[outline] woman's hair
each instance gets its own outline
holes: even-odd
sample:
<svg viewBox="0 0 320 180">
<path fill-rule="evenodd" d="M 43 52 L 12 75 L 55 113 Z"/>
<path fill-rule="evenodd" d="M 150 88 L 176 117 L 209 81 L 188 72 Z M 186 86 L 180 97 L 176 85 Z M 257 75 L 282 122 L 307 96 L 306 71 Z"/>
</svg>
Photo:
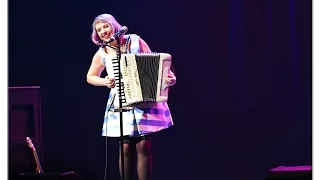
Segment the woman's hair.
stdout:
<svg viewBox="0 0 320 180">
<path fill-rule="evenodd" d="M 109 23 L 109 24 L 112 28 L 113 34 L 114 34 L 119 31 L 122 27 L 112 15 L 108 14 L 102 14 L 98 16 L 94 19 L 94 21 L 92 25 L 92 31 L 91 38 L 93 42 L 97 45 L 102 45 L 103 43 L 101 39 L 99 37 L 96 31 L 95 27 L 96 23 L 101 22 Z"/>
</svg>

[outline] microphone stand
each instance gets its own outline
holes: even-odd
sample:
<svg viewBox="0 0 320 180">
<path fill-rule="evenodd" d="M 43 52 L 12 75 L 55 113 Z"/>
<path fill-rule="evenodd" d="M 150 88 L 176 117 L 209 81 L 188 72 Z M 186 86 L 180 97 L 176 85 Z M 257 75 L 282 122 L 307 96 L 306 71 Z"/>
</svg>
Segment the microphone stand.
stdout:
<svg viewBox="0 0 320 180">
<path fill-rule="evenodd" d="M 115 111 L 120 113 L 119 118 L 120 116 L 120 131 L 121 149 L 121 157 L 120 155 L 121 161 L 121 168 L 122 180 L 125 180 L 124 165 L 124 146 L 123 129 L 123 112 L 127 111 L 124 109 L 122 109 L 122 81 L 121 83 L 122 76 L 120 60 L 121 60 L 120 42 L 120 40 L 117 36 L 116 40 L 117 42 L 116 52 L 117 56 L 117 60 L 119 67 L 119 87 L 118 92 L 119 104 L 119 108 L 117 109 L 115 109 Z"/>
<path fill-rule="evenodd" d="M 121 179 L 124 180 L 125 180 L 124 165 L 124 146 L 123 127 L 123 112 L 129 111 L 128 109 L 122 108 L 122 84 L 121 79 L 122 77 L 120 60 L 121 60 L 120 41 L 119 37 L 116 37 L 115 40 L 117 41 L 117 45 L 116 48 L 108 44 L 105 44 L 101 46 L 107 46 L 111 48 L 116 50 L 117 57 L 117 61 L 119 66 L 119 82 L 118 80 L 119 86 L 118 92 L 119 102 L 119 108 L 115 109 L 114 108 L 114 112 L 118 112 L 120 113 L 119 117 L 120 123 L 120 140 L 121 144 L 120 148 L 121 148 L 120 154 L 121 168 Z"/>
</svg>

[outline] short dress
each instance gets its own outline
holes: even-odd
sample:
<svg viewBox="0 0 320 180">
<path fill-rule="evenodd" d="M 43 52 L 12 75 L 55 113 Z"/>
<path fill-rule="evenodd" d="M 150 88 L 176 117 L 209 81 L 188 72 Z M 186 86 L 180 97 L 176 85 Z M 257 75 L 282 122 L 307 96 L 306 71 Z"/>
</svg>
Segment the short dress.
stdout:
<svg viewBox="0 0 320 180">
<path fill-rule="evenodd" d="M 173 125 L 172 117 L 168 106 L 166 102 L 142 102 L 134 105 L 128 112 L 122 112 L 123 131 L 123 135 L 131 137 L 137 137 L 160 131 L 168 128 Z M 119 106 L 119 101 L 117 92 L 116 87 L 111 88 L 109 96 L 106 107 L 103 125 L 102 130 L 102 136 L 113 137 L 120 137 L 120 113 L 112 111 Z M 106 68 L 107 73 L 109 77 L 114 77 L 114 74 L 112 66 L 112 61 L 116 60 L 116 56 L 111 56 L 105 52 L 103 48 L 100 48 L 99 50 L 101 57 L 102 62 Z M 140 52 L 139 41 L 140 36 L 133 34 L 124 36 L 127 41 L 127 45 L 130 44 L 129 48 L 127 49 L 127 53 L 135 54 Z"/>
</svg>

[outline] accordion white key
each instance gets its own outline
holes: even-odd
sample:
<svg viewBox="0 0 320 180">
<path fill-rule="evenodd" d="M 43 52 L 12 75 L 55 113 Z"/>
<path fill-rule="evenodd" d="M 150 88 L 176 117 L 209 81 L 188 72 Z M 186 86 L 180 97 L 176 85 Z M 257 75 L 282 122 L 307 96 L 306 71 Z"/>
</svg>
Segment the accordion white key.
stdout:
<svg viewBox="0 0 320 180">
<path fill-rule="evenodd" d="M 122 84 L 121 91 L 121 101 L 123 107 L 142 102 L 165 102 L 168 100 L 169 86 L 165 81 L 168 76 L 171 66 L 171 55 L 167 53 L 142 53 L 140 54 L 121 54 L 120 64 L 120 68 L 122 76 L 121 83 Z M 118 95 L 120 90 L 119 81 L 119 64 L 115 58 L 113 61 L 113 66 L 115 74 L 115 79 L 116 87 Z"/>
</svg>

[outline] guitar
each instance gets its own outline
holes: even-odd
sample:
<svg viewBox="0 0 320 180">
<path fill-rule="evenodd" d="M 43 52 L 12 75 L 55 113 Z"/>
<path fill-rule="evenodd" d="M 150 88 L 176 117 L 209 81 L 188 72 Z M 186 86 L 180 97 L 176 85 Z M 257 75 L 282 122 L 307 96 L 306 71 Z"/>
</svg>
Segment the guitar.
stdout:
<svg viewBox="0 0 320 180">
<path fill-rule="evenodd" d="M 36 166 L 36 172 L 39 173 L 43 173 L 43 172 L 40 161 L 39 160 L 37 152 L 30 138 L 28 137 L 26 137 L 26 142 L 27 142 L 30 149 L 32 149 L 34 158 L 35 158 Z"/>
</svg>

